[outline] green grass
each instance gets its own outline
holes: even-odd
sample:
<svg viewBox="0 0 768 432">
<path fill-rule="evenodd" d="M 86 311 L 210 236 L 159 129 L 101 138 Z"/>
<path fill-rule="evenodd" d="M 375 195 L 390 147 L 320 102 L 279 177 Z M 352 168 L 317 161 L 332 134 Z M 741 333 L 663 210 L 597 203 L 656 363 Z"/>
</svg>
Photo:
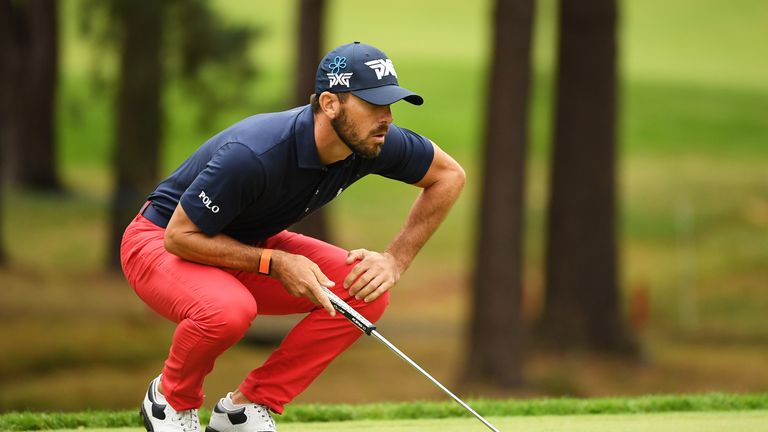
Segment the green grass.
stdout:
<svg viewBox="0 0 768 432">
<path fill-rule="evenodd" d="M 706 394 L 704 395 L 652 396 L 635 398 L 576 399 L 572 398 L 519 401 L 509 400 L 503 401 L 481 400 L 470 401 L 471 406 L 485 417 L 494 418 L 517 416 L 560 416 L 621 414 L 701 412 L 712 411 L 725 412 L 762 411 L 768 410 L 768 394 L 742 395 Z M 367 405 L 300 405 L 290 408 L 285 415 L 279 417 L 279 423 L 335 422 L 383 420 L 405 420 L 442 419 L 472 416 L 454 402 L 417 402 L 413 403 L 387 403 Z M 93 411 L 76 413 L 10 413 L 0 415 L 0 430 L 41 430 L 83 428 L 106 428 L 135 427 L 141 425 L 138 415 L 132 411 L 118 412 Z M 201 421 L 206 423 L 211 412 L 202 410 Z M 767 413 L 762 412 L 761 419 Z"/>
<path fill-rule="evenodd" d="M 688 154 L 697 154 L 740 159 L 768 156 L 768 146 L 764 145 L 768 130 L 768 90 L 745 90 L 720 86 L 706 86 L 676 81 L 638 79 L 624 82 L 621 100 L 620 122 L 622 126 L 619 141 L 621 153 L 671 157 Z M 421 132 L 439 144 L 465 164 L 474 166 L 481 148 L 484 107 L 482 103 L 487 92 L 483 78 L 484 70 L 481 65 L 430 60 L 416 60 L 403 66 L 401 74 L 410 74 L 409 86 L 419 91 L 427 101 L 423 108 L 397 104 L 392 109 L 398 124 Z M 111 108 L 104 95 L 91 96 L 86 77 L 75 75 L 64 75 L 59 114 L 62 162 L 66 165 L 103 167 L 109 164 L 113 142 L 110 134 Z M 199 111 L 193 95 L 181 93 L 175 88 L 166 95 L 165 104 L 168 114 L 163 174 L 169 172 L 212 134 L 246 116 L 262 111 L 283 109 L 291 106 L 281 93 L 274 90 L 250 97 L 250 106 L 221 107 L 203 126 L 199 121 Z M 541 72 L 536 77 L 532 103 L 532 149 L 535 157 L 545 157 L 550 144 L 551 106 L 551 74 Z M 452 82 L 433 78 L 442 75 L 457 75 L 462 77 L 462 86 L 456 88 Z M 285 78 L 267 72 L 262 80 L 275 85 Z"/>
<path fill-rule="evenodd" d="M 768 71 L 768 58 L 756 54 L 756 41 L 765 40 L 768 29 L 763 23 L 768 19 L 768 9 L 762 0 L 710 0 L 703 2 L 696 0 L 679 0 L 674 2 L 633 0 L 621 1 L 622 42 L 622 53 L 624 69 L 631 77 L 661 78 L 673 81 L 712 85 L 722 85 L 755 90 L 768 88 L 768 82 L 765 78 Z"/>
<path fill-rule="evenodd" d="M 487 419 L 500 430 L 507 431 L 545 432 L 556 431 L 581 432 L 638 432 L 643 431 L 666 432 L 738 432 L 748 430 L 758 432 L 768 431 L 768 412 L 758 410 L 757 412 L 658 414 L 628 415 L 592 415 L 576 417 L 572 416 L 552 416 L 517 418 L 503 417 L 491 417 Z M 442 419 L 436 420 L 359 421 L 346 423 L 308 424 L 291 424 L 281 425 L 279 430 L 288 432 L 297 431 L 380 432 L 449 432 L 480 431 L 487 430 L 479 421 L 472 419 Z"/>
<path fill-rule="evenodd" d="M 755 154 L 766 155 L 768 95 L 768 63 L 764 56 L 752 54 L 754 41 L 766 39 L 768 32 L 763 24 L 768 11 L 759 0 L 713 0 L 702 6 L 689 0 L 669 5 L 659 0 L 649 1 L 622 1 L 622 55 L 623 71 L 622 148 L 628 151 L 666 155 L 691 152 L 752 158 Z M 473 164 L 480 148 L 488 56 L 490 1 L 484 0 L 457 11 L 450 3 L 434 0 L 420 2 L 416 9 L 410 1 L 399 0 L 370 17 L 347 0 L 330 3 L 326 47 L 357 39 L 381 45 L 396 61 L 402 84 L 424 94 L 428 104 L 420 108 L 395 106 L 397 120 L 431 137 L 467 164 Z M 203 126 L 199 125 L 194 95 L 181 95 L 176 91 L 169 92 L 164 103 L 169 111 L 164 173 L 169 171 L 212 133 L 246 115 L 259 111 L 288 108 L 294 71 L 292 22 L 296 9 L 277 2 L 218 1 L 217 6 L 229 20 L 263 27 L 266 35 L 253 46 L 252 58 L 264 72 L 259 80 L 241 91 L 248 107 L 215 106 L 213 119 Z M 62 152 L 65 163 L 103 165 L 109 162 L 111 110 L 105 98 L 113 96 L 107 87 L 94 87 L 89 73 L 93 55 L 75 31 L 78 1 L 66 2 L 64 27 L 66 38 L 61 98 Z M 555 8 L 553 0 L 539 1 L 535 47 L 536 86 L 533 96 L 533 147 L 540 153 L 549 146 L 549 118 L 551 114 Z M 396 30 L 418 28 L 417 33 Z M 431 19 L 422 19 L 427 10 Z M 390 22 L 399 23 L 393 31 Z"/>
<path fill-rule="evenodd" d="M 741 159 L 768 156 L 768 147 L 765 140 L 768 133 L 768 123 L 765 115 L 768 110 L 768 89 L 744 89 L 718 85 L 705 85 L 679 81 L 638 79 L 628 81 L 624 88 L 621 138 L 623 149 L 631 154 L 657 154 L 663 156 L 675 156 L 689 154 L 704 154 Z"/>
<path fill-rule="evenodd" d="M 735 432 L 747 431 L 762 432 L 768 431 L 768 413 L 764 411 L 751 412 L 661 414 L 598 416 L 553 416 L 518 418 L 504 418 L 492 417 L 488 419 L 497 429 L 505 431 L 547 432 L 557 431 L 580 432 L 613 432 L 619 430 L 623 432 Z M 459 432 L 488 430 L 477 421 L 470 419 L 443 419 L 435 420 L 358 421 L 339 423 L 300 423 L 280 425 L 280 432 L 313 431 L 357 432 Z M 142 428 L 120 429 L 125 432 L 141 432 Z M 94 429 L 90 432 L 114 432 L 114 429 Z"/>
</svg>

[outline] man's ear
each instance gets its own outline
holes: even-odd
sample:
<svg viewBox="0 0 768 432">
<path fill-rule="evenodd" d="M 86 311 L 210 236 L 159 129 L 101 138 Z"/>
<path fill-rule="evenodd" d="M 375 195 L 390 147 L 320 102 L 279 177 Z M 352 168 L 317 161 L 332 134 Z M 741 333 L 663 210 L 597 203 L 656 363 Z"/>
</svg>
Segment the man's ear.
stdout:
<svg viewBox="0 0 768 432">
<path fill-rule="evenodd" d="M 339 99 L 337 95 L 326 91 L 320 94 L 319 99 L 319 104 L 320 108 L 329 118 L 334 119 L 338 115 L 340 108 L 340 103 Z"/>
</svg>

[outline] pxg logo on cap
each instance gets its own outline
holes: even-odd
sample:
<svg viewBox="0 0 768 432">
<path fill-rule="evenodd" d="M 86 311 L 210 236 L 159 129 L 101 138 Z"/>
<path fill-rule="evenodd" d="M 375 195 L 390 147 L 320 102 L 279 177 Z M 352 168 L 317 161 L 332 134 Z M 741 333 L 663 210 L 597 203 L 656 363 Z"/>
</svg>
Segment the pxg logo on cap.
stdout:
<svg viewBox="0 0 768 432">
<path fill-rule="evenodd" d="M 315 92 L 318 95 L 326 91 L 334 93 L 345 92 L 350 92 L 356 96 L 374 105 L 388 105 L 402 99 L 419 106 L 423 103 L 423 98 L 416 93 L 399 86 L 396 72 L 393 63 L 383 52 L 372 46 L 355 42 L 337 47 L 324 56 L 317 70 Z"/>
</svg>

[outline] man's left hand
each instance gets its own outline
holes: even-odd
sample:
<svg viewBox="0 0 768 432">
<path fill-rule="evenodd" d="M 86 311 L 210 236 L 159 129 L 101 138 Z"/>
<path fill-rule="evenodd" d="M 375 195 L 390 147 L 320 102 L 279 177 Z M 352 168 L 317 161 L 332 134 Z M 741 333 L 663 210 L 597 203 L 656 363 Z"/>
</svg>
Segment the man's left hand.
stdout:
<svg viewBox="0 0 768 432">
<path fill-rule="evenodd" d="M 388 252 L 380 253 L 363 249 L 357 249 L 349 252 L 346 261 L 347 265 L 359 261 L 344 280 L 344 287 L 349 290 L 350 295 L 358 299 L 362 299 L 366 302 L 371 302 L 388 290 L 399 280 L 401 271 L 395 258 Z"/>
</svg>

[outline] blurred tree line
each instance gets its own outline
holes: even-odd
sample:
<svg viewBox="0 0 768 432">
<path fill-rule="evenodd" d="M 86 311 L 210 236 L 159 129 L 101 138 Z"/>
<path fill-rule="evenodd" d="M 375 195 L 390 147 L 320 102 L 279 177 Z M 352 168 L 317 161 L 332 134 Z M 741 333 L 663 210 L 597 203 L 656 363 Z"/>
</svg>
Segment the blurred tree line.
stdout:
<svg viewBox="0 0 768 432">
<path fill-rule="evenodd" d="M 623 318 L 618 277 L 616 226 L 616 202 L 617 34 L 617 0 L 559 1 L 557 62 L 545 267 L 545 298 L 543 311 L 532 330 L 524 325 L 522 315 L 525 168 L 531 63 L 530 59 L 535 0 L 496 0 L 492 62 L 490 74 L 480 221 L 474 277 L 473 304 L 466 375 L 468 379 L 514 387 L 524 384 L 522 369 L 528 345 L 560 351 L 581 350 L 613 353 L 632 357 L 638 355 L 638 348 Z"/>
<path fill-rule="evenodd" d="M 56 161 L 54 112 L 58 72 L 58 42 L 57 5 L 56 0 L 24 1 L 1 0 L 0 5 L 0 153 L 2 157 L 0 185 L 9 181 L 32 189 L 50 192 L 60 192 L 61 188 Z M 0 229 L 0 264 L 6 261 L 5 242 Z M 3 214 L 0 208 L 0 223 Z"/>
<path fill-rule="evenodd" d="M 115 177 L 115 185 L 111 203 L 109 265 L 118 271 L 120 267 L 119 249 L 124 229 L 135 216 L 142 203 L 158 182 L 165 110 L 161 99 L 168 82 L 179 80 L 194 91 L 203 109 L 203 117 L 209 117 L 216 105 L 236 102 L 234 96 L 225 92 L 228 87 L 207 79 L 203 72 L 210 67 L 218 67 L 226 71 L 229 84 L 243 84 L 254 77 L 255 69 L 247 60 L 246 50 L 258 31 L 248 27 L 224 24 L 206 0 L 161 0 L 137 3 L 129 0 L 90 0 L 84 3 L 85 11 L 84 32 L 91 36 L 98 45 L 115 48 L 120 55 L 115 100 L 115 144 L 112 164 Z M 106 23 L 101 27 L 87 26 L 95 22 Z"/>
<path fill-rule="evenodd" d="M 522 320 L 524 218 L 532 37 L 535 14 L 535 0 L 495 0 L 492 56 L 489 71 L 482 188 L 476 250 L 466 380 L 510 387 L 525 385 L 522 370 L 529 349 L 590 350 L 634 356 L 639 350 L 623 318 L 618 277 L 616 228 L 617 8 L 616 0 L 559 1 L 559 32 L 545 270 L 546 279 L 544 311 L 532 329 Z M 85 1 L 85 23 L 104 22 L 102 27 L 84 25 L 82 30 L 100 46 L 114 48 L 119 54 L 119 72 L 116 78 L 113 172 L 116 178 L 111 204 L 110 267 L 119 268 L 119 242 L 124 229 L 158 181 L 164 117 L 162 94 L 171 78 L 186 82 L 210 108 L 232 95 L 205 78 L 204 68 L 225 67 L 228 79 L 242 83 L 254 76 L 256 68 L 247 61 L 246 49 L 259 34 L 258 29 L 224 25 L 205 0 L 160 0 L 138 3 L 127 0 Z M 56 0 L 0 0 L 0 133 L 3 155 L 3 179 L 19 188 L 60 192 L 62 188 L 56 164 L 54 105 L 57 79 L 58 14 Z M 325 0 L 300 0 L 297 26 L 299 62 L 293 102 L 305 105 L 313 90 L 316 67 L 321 56 Z M 330 239 L 325 212 L 318 211 L 296 228 L 315 237 Z M 0 259 L 5 256 L 3 240 L 0 236 Z"/>
<path fill-rule="evenodd" d="M 3 119 L 0 125 L 0 135 L 3 141 L 3 169 L 5 178 L 24 187 L 42 191 L 61 192 L 61 185 L 56 160 L 55 129 L 55 104 L 58 79 L 58 24 L 57 20 L 58 6 L 56 0 L 24 1 L 3 0 L 0 4 L 0 43 L 2 47 L 2 79 L 0 86 L 3 103 Z"/>
</svg>

